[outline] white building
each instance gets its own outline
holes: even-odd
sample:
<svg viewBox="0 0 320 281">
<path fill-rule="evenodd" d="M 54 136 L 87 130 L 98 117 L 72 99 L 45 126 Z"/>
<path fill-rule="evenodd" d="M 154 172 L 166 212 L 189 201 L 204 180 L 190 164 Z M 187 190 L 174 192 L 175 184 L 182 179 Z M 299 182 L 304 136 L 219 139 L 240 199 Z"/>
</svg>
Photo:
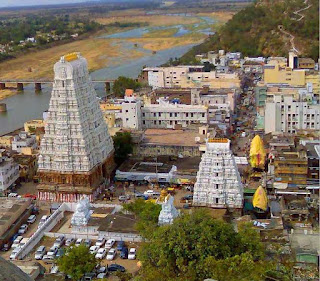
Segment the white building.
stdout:
<svg viewBox="0 0 320 281">
<path fill-rule="evenodd" d="M 141 108 L 142 114 L 142 128 L 175 128 L 178 124 L 185 128 L 192 124 L 207 124 L 208 122 L 207 107 L 200 105 L 173 104 L 161 98 L 158 100 L 159 104 L 148 104 Z"/>
<path fill-rule="evenodd" d="M 20 153 L 21 153 L 22 149 L 28 147 L 35 149 L 37 148 L 36 137 L 35 135 L 30 135 L 26 132 L 23 131 L 19 133 L 19 135 L 14 136 L 14 138 L 12 142 L 12 150 L 16 151 Z"/>
<path fill-rule="evenodd" d="M 122 119 L 122 127 L 126 129 L 132 129 L 139 130 L 142 128 L 141 109 L 141 102 L 140 100 L 135 98 L 136 97 L 128 97 L 126 96 L 124 101 L 121 105 L 122 109 L 121 113 Z"/>
<path fill-rule="evenodd" d="M 202 158 L 197 175 L 197 179 L 194 188 L 193 205 L 198 206 L 205 206 L 217 208 L 242 208 L 243 200 L 243 189 L 240 177 L 234 157 L 230 148 L 230 140 L 226 139 L 208 139 L 206 147 L 206 151 Z"/>
<path fill-rule="evenodd" d="M 41 141 L 41 147 L 38 161 L 40 185 L 38 185 L 39 197 L 45 200 L 74 201 L 78 200 L 82 194 L 87 194 L 91 201 L 103 186 L 103 182 L 111 172 L 112 166 L 113 143 L 108 131 L 107 125 L 104 120 L 88 70 L 87 61 L 78 53 L 73 53 L 61 57 L 59 61 L 54 65 L 54 81 L 45 128 L 45 133 Z"/>
<path fill-rule="evenodd" d="M 15 182 L 19 177 L 19 165 L 11 158 L 5 156 L 1 156 L 1 153 L 0 156 L 0 192 L 3 192 L 7 190 L 11 185 L 15 183 Z"/>
<path fill-rule="evenodd" d="M 294 94 L 282 94 L 268 95 L 265 106 L 265 116 L 268 118 L 265 118 L 265 133 L 275 132 L 294 133 L 299 129 L 303 129 L 320 130 L 320 104 L 314 104 L 312 94 L 305 91 L 300 91 L 300 95 L 297 99 Z"/>
</svg>

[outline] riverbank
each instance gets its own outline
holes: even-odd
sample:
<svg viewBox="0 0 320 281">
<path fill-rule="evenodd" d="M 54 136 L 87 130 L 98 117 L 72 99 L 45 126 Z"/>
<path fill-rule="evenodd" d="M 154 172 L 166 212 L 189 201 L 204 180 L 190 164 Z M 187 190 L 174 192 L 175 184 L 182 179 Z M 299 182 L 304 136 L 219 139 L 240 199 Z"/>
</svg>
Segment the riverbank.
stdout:
<svg viewBox="0 0 320 281">
<path fill-rule="evenodd" d="M 2 100 L 14 95 L 17 94 L 17 90 L 13 89 L 3 89 L 5 90 L 0 90 L 0 100 Z"/>
</svg>

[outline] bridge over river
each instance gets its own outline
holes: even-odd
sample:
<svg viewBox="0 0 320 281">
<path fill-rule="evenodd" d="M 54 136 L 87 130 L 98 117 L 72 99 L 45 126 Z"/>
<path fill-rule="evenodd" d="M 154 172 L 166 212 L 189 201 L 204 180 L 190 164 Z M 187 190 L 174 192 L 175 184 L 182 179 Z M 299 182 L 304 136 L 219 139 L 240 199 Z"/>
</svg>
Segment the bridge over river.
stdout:
<svg viewBox="0 0 320 281">
<path fill-rule="evenodd" d="M 6 84 L 16 84 L 17 90 L 22 91 L 24 88 L 24 84 L 34 84 L 35 86 L 35 91 L 41 91 L 42 87 L 40 86 L 43 84 L 52 84 L 53 80 L 51 79 L 41 78 L 39 79 L 1 79 L 0 82 L 0 90 L 7 89 Z M 106 91 L 109 91 L 111 88 L 111 84 L 116 80 L 112 79 L 101 79 L 97 80 L 92 80 L 93 83 L 104 83 Z"/>
</svg>

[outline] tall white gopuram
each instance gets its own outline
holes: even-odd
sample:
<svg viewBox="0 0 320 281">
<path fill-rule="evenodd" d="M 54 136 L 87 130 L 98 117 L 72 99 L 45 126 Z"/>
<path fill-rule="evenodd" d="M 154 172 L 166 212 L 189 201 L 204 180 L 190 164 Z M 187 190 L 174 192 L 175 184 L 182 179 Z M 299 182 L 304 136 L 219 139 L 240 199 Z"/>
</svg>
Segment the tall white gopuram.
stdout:
<svg viewBox="0 0 320 281">
<path fill-rule="evenodd" d="M 90 202 L 100 190 L 113 167 L 113 143 L 104 120 L 88 70 L 86 59 L 78 53 L 72 53 L 61 57 L 54 67 L 54 80 L 45 129 L 45 133 L 41 141 L 40 153 L 38 163 L 39 184 L 38 188 L 40 200 L 73 201 L 78 201 L 83 194 L 88 195 Z"/>
<path fill-rule="evenodd" d="M 224 138 L 222 139 L 208 139 L 206 146 L 206 151 L 202 158 L 197 175 L 197 179 L 194 187 L 193 204 L 195 206 L 206 206 L 216 208 L 236 208 L 234 209 L 242 208 L 243 200 L 243 189 L 239 173 L 235 161 L 234 157 L 230 148 L 230 140 Z"/>
</svg>

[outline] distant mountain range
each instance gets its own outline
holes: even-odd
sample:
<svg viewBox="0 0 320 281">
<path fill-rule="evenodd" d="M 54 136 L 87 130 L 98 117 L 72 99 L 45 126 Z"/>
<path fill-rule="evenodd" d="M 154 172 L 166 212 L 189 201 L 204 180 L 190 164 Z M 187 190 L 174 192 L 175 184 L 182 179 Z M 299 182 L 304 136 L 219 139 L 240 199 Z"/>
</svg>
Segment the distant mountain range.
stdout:
<svg viewBox="0 0 320 281">
<path fill-rule="evenodd" d="M 180 63 L 191 63 L 194 59 L 194 55 L 212 50 L 224 49 L 230 51 L 239 51 L 248 56 L 285 56 L 290 49 L 294 49 L 302 56 L 307 56 L 317 60 L 319 55 L 319 0 L 258 0 L 237 13 L 214 35 L 201 44 L 195 47 L 180 59 Z"/>
</svg>

